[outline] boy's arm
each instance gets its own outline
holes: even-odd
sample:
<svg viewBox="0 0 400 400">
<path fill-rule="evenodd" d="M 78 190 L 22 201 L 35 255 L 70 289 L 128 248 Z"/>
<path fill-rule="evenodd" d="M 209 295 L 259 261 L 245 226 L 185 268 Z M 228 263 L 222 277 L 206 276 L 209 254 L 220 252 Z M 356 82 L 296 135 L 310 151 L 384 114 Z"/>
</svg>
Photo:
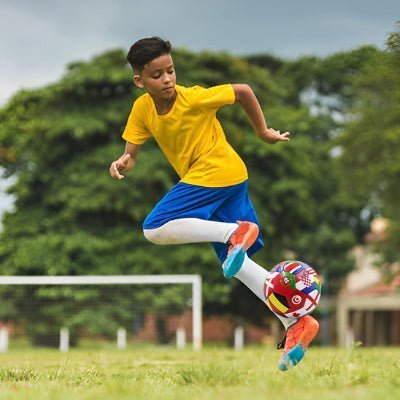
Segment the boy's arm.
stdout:
<svg viewBox="0 0 400 400">
<path fill-rule="evenodd" d="M 111 163 L 109 170 L 110 175 L 115 179 L 119 180 L 124 178 L 123 174 L 129 172 L 134 166 L 139 152 L 141 148 L 141 145 L 137 145 L 132 143 L 126 142 L 125 152 L 119 159 Z"/>
<path fill-rule="evenodd" d="M 272 128 L 268 128 L 265 118 L 259 103 L 252 89 L 246 84 L 232 84 L 235 94 L 235 102 L 239 102 L 247 114 L 253 126 L 255 132 L 258 137 L 269 144 L 274 144 L 279 141 L 289 141 L 290 132 L 281 133 Z"/>
</svg>

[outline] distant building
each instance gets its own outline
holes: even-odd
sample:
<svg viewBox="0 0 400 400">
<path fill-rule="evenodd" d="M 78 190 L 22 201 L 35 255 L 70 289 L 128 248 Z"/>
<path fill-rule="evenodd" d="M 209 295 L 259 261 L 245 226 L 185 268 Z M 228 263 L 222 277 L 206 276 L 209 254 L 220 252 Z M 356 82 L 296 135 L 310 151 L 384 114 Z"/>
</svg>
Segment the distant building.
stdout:
<svg viewBox="0 0 400 400">
<path fill-rule="evenodd" d="M 350 273 L 337 301 L 337 337 L 339 346 L 348 346 L 359 341 L 366 346 L 400 345 L 400 272 L 386 281 L 382 271 L 376 265 L 378 258 L 370 251 L 368 245 L 358 247 L 353 251 L 356 259 L 356 269 Z M 371 225 L 371 232 L 366 239 L 367 243 L 384 239 L 386 235 L 387 220 L 381 218 L 374 221 Z"/>
</svg>

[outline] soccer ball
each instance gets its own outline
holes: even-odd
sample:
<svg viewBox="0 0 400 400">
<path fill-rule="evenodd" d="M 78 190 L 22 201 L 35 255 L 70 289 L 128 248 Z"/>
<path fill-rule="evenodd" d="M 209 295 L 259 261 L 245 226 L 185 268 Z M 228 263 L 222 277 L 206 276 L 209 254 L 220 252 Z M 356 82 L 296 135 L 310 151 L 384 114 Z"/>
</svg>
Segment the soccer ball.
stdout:
<svg viewBox="0 0 400 400">
<path fill-rule="evenodd" d="M 321 285 L 317 274 L 313 268 L 303 262 L 297 261 L 285 261 L 276 265 L 269 273 L 264 285 L 264 292 L 267 304 L 273 312 L 285 317 L 293 317 L 298 318 L 311 313 L 316 307 L 320 299 L 321 293 Z"/>
</svg>

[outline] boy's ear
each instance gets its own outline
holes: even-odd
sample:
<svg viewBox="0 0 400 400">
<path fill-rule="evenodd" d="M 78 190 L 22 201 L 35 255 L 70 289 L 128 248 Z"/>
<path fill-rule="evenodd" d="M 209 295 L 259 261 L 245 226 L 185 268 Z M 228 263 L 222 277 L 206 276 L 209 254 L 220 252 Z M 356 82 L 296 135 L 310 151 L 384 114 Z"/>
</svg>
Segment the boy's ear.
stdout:
<svg viewBox="0 0 400 400">
<path fill-rule="evenodd" d="M 135 85 L 140 88 L 144 88 L 144 86 L 141 79 L 140 75 L 134 75 L 134 76 L 133 80 Z"/>
</svg>

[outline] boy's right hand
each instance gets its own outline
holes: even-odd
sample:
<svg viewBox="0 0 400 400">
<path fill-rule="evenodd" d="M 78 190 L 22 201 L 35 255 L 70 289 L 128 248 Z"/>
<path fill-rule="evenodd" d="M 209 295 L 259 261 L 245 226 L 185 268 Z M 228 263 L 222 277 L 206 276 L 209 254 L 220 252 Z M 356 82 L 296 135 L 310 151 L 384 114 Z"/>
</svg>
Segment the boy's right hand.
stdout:
<svg viewBox="0 0 400 400">
<path fill-rule="evenodd" d="M 122 156 L 117 160 L 111 163 L 109 171 L 112 178 L 120 180 L 124 178 L 124 175 L 120 174 L 126 169 L 131 158 L 130 154 L 125 154 Z"/>
</svg>

